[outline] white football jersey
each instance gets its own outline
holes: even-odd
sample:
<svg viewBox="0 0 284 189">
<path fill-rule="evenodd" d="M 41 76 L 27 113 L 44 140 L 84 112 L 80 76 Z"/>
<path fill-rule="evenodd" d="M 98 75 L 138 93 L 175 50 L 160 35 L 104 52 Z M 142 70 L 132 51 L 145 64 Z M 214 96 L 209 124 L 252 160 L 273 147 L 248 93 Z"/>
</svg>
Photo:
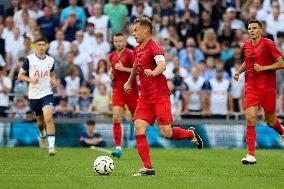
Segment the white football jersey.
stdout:
<svg viewBox="0 0 284 189">
<path fill-rule="evenodd" d="M 35 53 L 34 53 L 26 57 L 22 69 L 27 73 L 30 78 L 38 78 L 38 83 L 36 84 L 29 83 L 29 87 L 28 96 L 29 99 L 39 99 L 51 94 L 53 94 L 50 79 L 50 74 L 54 69 L 54 59 L 46 54 L 44 59 L 39 58 Z"/>
</svg>

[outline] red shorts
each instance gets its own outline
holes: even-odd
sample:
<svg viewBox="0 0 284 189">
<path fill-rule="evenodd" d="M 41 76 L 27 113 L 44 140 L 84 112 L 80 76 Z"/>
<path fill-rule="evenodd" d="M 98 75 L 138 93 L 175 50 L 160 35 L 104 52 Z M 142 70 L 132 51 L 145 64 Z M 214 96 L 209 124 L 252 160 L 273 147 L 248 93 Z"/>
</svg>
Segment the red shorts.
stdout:
<svg viewBox="0 0 284 189">
<path fill-rule="evenodd" d="M 265 90 L 262 92 L 250 90 L 245 90 L 244 95 L 244 109 L 246 109 L 252 106 L 264 107 L 263 108 L 265 113 L 268 114 L 274 114 L 276 111 L 276 89 L 272 89 L 274 88 Z"/>
<path fill-rule="evenodd" d="M 141 99 L 138 99 L 138 102 L 136 110 L 134 116 L 133 120 L 135 120 L 140 119 L 145 121 L 150 125 L 154 125 L 156 118 L 159 125 L 168 125 L 172 123 L 174 121 L 172 120 L 171 107 L 170 96 L 166 95 L 162 95 L 160 98 L 154 101 Z"/>
<path fill-rule="evenodd" d="M 133 115 L 136 109 L 137 103 L 138 98 L 139 98 L 138 94 L 132 93 L 127 93 L 113 92 L 112 95 L 112 106 L 115 106 L 124 107 L 126 104 Z"/>
</svg>

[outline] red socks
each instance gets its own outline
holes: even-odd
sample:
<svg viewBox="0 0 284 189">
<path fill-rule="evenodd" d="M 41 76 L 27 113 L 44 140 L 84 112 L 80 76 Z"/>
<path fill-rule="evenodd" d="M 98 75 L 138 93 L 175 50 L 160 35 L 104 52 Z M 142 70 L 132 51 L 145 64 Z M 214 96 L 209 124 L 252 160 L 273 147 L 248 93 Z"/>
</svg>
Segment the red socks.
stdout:
<svg viewBox="0 0 284 189">
<path fill-rule="evenodd" d="M 136 140 L 138 152 L 143 163 L 145 168 L 152 168 L 152 164 L 150 158 L 150 150 L 149 145 L 147 141 L 146 135 L 144 134 L 140 134 L 142 135 L 136 135 Z"/>
<path fill-rule="evenodd" d="M 186 130 L 179 127 L 173 127 L 172 131 L 173 129 L 173 133 L 172 138 L 174 140 L 180 140 L 188 138 L 188 139 L 192 140 L 194 137 L 194 133 L 191 131 Z"/>
<path fill-rule="evenodd" d="M 118 123 L 114 122 L 113 125 L 113 130 L 114 142 L 116 147 L 120 147 L 122 142 L 122 134 L 121 123 Z"/>
<path fill-rule="evenodd" d="M 276 122 L 274 127 L 272 128 L 281 135 L 283 135 L 284 133 L 284 129 L 279 120 L 277 119 L 276 118 Z"/>
<path fill-rule="evenodd" d="M 251 124 L 247 125 L 246 134 L 246 140 L 248 152 L 248 154 L 254 156 L 255 146 L 256 139 L 256 135 L 255 126 L 253 125 L 249 125 Z"/>
</svg>

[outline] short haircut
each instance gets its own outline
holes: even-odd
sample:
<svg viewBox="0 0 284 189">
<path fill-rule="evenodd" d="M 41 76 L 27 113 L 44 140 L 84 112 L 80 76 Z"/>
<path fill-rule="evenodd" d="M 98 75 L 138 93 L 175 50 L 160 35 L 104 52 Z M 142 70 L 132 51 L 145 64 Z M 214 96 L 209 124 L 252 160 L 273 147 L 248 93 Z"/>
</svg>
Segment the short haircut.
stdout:
<svg viewBox="0 0 284 189">
<path fill-rule="evenodd" d="M 125 36 L 124 34 L 119 32 L 120 33 L 116 33 L 114 36 L 114 37 Z"/>
<path fill-rule="evenodd" d="M 48 42 L 46 38 L 42 37 L 40 37 L 40 38 L 34 41 L 34 43 L 41 42 L 46 42 L 44 43 L 48 44 Z"/>
<path fill-rule="evenodd" d="M 143 26 L 148 27 L 151 33 L 152 33 L 153 27 L 151 20 L 147 17 L 141 16 L 143 17 L 139 17 L 134 20 L 134 24 L 138 24 L 138 23 Z"/>
<path fill-rule="evenodd" d="M 88 120 L 86 124 L 89 125 L 95 125 L 95 121 L 93 120 Z"/>
<path fill-rule="evenodd" d="M 260 27 L 261 28 L 263 28 L 263 26 L 261 22 L 261 21 L 253 19 L 249 21 L 248 24 L 248 25 L 254 23 L 258 24 Z"/>
</svg>

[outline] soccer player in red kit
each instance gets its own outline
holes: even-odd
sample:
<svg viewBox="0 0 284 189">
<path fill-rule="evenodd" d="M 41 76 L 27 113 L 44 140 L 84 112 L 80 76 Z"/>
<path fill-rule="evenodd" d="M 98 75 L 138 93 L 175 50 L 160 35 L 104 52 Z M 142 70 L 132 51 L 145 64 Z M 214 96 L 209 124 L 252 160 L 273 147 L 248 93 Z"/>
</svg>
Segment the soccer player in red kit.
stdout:
<svg viewBox="0 0 284 189">
<path fill-rule="evenodd" d="M 110 74 L 113 81 L 112 101 L 113 113 L 113 133 L 115 146 L 115 150 L 111 154 L 116 157 L 121 157 L 122 153 L 121 147 L 122 139 L 122 133 L 121 124 L 123 120 L 124 108 L 126 104 L 129 110 L 133 115 L 135 111 L 137 104 L 138 94 L 138 90 L 136 81 L 132 83 L 132 89 L 130 93 L 125 92 L 123 88 L 124 83 L 128 80 L 134 61 L 134 55 L 132 50 L 126 48 L 126 40 L 125 36 L 121 33 L 117 33 L 113 38 L 113 43 L 116 50 L 109 55 L 109 60 L 111 64 L 112 68 Z"/>
<path fill-rule="evenodd" d="M 275 71 L 284 68 L 284 63 L 281 54 L 277 49 L 274 43 L 269 39 L 262 37 L 262 25 L 259 21 L 253 20 L 249 22 L 248 29 L 250 40 L 246 41 L 242 47 L 245 59 L 243 64 L 233 77 L 238 81 L 239 75 L 246 70 L 244 96 L 244 102 L 245 116 L 247 120 L 246 139 L 248 155 L 240 161 L 244 164 L 256 164 L 255 153 L 254 155 L 255 150 L 256 134 L 255 128 L 257 113 L 259 108 L 262 107 L 265 113 L 265 120 L 268 126 L 274 129 L 274 130 L 280 134 L 282 141 L 284 137 L 284 131 L 283 127 L 280 123 L 275 114 L 276 108 L 276 76 Z"/>
<path fill-rule="evenodd" d="M 204 146 L 201 138 L 197 133 L 193 127 L 187 130 L 177 127 L 171 127 L 172 121 L 170 95 L 170 91 L 167 86 L 167 82 L 163 72 L 165 71 L 166 65 L 163 49 L 152 40 L 152 31 L 153 27 L 151 21 L 146 17 L 139 17 L 134 21 L 132 31 L 133 29 L 133 36 L 139 44 L 134 50 L 135 62 L 130 76 L 128 80 L 124 85 L 124 89 L 127 91 L 131 91 L 131 86 L 138 73 L 140 84 L 140 93 L 136 110 L 134 115 L 135 131 L 136 141 L 138 152 L 143 163 L 144 167 L 140 169 L 132 176 L 142 176 L 155 175 L 155 171 L 153 168 L 150 158 L 150 152 L 149 147 L 145 133 L 149 125 L 153 125 L 156 119 L 158 124 L 159 129 L 162 136 L 169 139 L 176 140 L 188 139 L 200 149 Z"/>
</svg>

